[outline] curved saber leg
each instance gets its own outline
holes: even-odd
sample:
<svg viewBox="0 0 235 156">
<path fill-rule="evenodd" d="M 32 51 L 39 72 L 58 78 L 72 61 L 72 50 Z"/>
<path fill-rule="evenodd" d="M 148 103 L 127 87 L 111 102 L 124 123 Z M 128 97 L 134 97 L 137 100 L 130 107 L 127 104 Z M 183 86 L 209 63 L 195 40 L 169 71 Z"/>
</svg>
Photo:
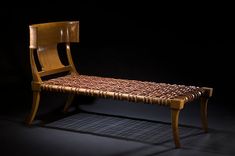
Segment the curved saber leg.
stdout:
<svg viewBox="0 0 235 156">
<path fill-rule="evenodd" d="M 180 109 L 171 109 L 171 113 L 172 127 L 173 137 L 175 145 L 176 148 L 180 148 L 181 146 L 179 136 L 178 122 Z"/>
<path fill-rule="evenodd" d="M 202 97 L 200 101 L 201 113 L 201 119 L 202 127 L 205 133 L 209 132 L 208 131 L 208 125 L 207 112 L 207 108 L 208 98 Z"/>
<path fill-rule="evenodd" d="M 38 108 L 40 100 L 40 91 L 33 91 L 33 99 L 32 108 L 30 113 L 26 120 L 26 123 L 29 125 L 31 125 L 36 115 Z"/>
</svg>

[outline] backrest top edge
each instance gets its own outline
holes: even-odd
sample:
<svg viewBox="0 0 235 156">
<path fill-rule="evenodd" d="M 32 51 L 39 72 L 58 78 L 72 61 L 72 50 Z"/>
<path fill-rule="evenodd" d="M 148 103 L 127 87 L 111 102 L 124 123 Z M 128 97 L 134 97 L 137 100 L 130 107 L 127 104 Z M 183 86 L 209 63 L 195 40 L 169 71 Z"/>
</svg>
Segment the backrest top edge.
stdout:
<svg viewBox="0 0 235 156">
<path fill-rule="evenodd" d="M 50 24 L 61 24 L 65 23 L 63 24 L 67 23 L 68 24 L 79 23 L 79 21 L 61 21 L 57 22 L 48 22 L 44 23 L 34 24 L 29 25 L 29 27 L 36 27 L 45 25 Z"/>
</svg>

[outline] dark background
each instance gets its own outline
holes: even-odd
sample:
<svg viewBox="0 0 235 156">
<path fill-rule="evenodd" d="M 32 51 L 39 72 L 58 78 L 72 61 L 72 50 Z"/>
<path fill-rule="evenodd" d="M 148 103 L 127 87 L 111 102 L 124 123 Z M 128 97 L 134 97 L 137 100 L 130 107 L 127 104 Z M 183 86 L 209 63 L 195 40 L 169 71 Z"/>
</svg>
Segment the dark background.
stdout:
<svg viewBox="0 0 235 156">
<path fill-rule="evenodd" d="M 35 5 L 31 4 L 27 7 L 20 6 L 2 5 L 0 10 L 1 22 L 1 32 L 0 63 L 1 79 L 0 84 L 2 91 L 3 99 L 10 100 L 15 100 L 13 94 L 25 93 L 19 96 L 22 100 L 31 97 L 30 87 L 31 75 L 29 60 L 29 35 L 28 26 L 31 24 L 67 20 L 80 20 L 80 43 L 73 52 L 74 60 L 78 70 L 82 74 L 153 81 L 212 87 L 214 88 L 214 95 L 213 100 L 217 100 L 216 104 L 222 104 L 229 108 L 233 105 L 228 99 L 234 94 L 233 73 L 234 60 L 232 55 L 234 51 L 234 24 L 233 20 L 234 12 L 229 4 L 214 4 L 192 3 L 184 4 L 177 3 L 171 4 L 139 2 L 100 2 L 90 1 L 82 2 L 81 1 L 66 3 L 47 3 L 39 2 Z"/>
<path fill-rule="evenodd" d="M 0 50 L 0 102 L 1 134 L 0 139 L 2 149 L 10 155 L 18 155 L 19 151 L 36 155 L 53 155 L 46 152 L 51 150 L 55 153 L 66 151 L 64 142 L 67 138 L 67 148 L 73 145 L 75 150 L 91 153 L 107 147 L 114 151 L 118 149 L 120 145 L 127 147 L 122 141 L 119 145 L 112 140 L 105 144 L 94 136 L 75 139 L 73 132 L 69 138 L 64 131 L 48 130 L 44 128 L 29 128 L 22 124 L 31 107 L 32 94 L 30 85 L 32 78 L 29 60 L 29 31 L 28 26 L 32 24 L 59 21 L 80 20 L 80 43 L 72 47 L 72 53 L 76 67 L 81 74 L 120 78 L 201 86 L 214 87 L 214 93 L 209 106 L 210 127 L 216 129 L 228 129 L 232 134 L 225 131 L 222 136 L 215 133 L 209 133 L 209 143 L 199 144 L 192 150 L 186 150 L 186 153 L 195 153 L 198 149 L 211 146 L 212 151 L 226 153 L 227 149 L 233 150 L 234 130 L 234 104 L 233 100 L 234 92 L 234 46 L 235 40 L 234 9 L 232 4 L 193 2 L 189 3 L 151 2 L 131 2 L 119 1 L 115 2 L 77 1 L 52 2 L 34 1 L 24 4 L 17 4 L 9 2 L 0 5 L 0 39 L 1 43 Z M 84 99 L 77 100 L 78 104 L 82 103 L 90 109 L 98 112 L 128 116 L 156 118 L 160 121 L 169 121 L 170 114 L 160 108 L 142 105 L 134 105 L 127 103 L 117 103 L 113 101 L 92 103 L 88 100 L 88 107 Z M 56 104 L 64 105 L 59 96 L 43 95 L 40 105 L 38 114 L 47 114 L 49 108 L 58 112 Z M 181 118 L 188 124 L 200 125 L 197 106 L 181 112 L 187 113 Z M 48 119 L 48 116 L 38 115 L 37 119 Z M 54 139 L 56 143 L 61 143 L 61 146 L 51 143 Z M 62 135 L 64 139 L 56 139 Z M 75 144 L 70 143 L 74 139 Z M 77 140 L 82 143 L 76 144 Z M 102 136 L 101 140 L 107 138 Z"/>
</svg>

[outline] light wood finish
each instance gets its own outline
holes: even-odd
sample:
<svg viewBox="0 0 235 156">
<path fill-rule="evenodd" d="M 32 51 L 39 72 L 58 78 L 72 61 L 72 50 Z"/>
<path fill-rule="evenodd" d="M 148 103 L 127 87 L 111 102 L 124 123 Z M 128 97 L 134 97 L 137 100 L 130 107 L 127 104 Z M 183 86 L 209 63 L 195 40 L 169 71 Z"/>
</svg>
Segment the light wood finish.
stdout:
<svg viewBox="0 0 235 156">
<path fill-rule="evenodd" d="M 30 61 L 33 79 L 32 83 L 33 97 L 33 101 L 32 105 L 31 112 L 25 122 L 30 125 L 33 121 L 36 115 L 38 109 L 40 98 L 40 94 L 42 79 L 42 77 L 48 76 L 54 74 L 65 72 L 71 73 L 78 74 L 74 65 L 71 54 L 70 47 L 70 42 L 74 42 L 79 43 L 79 21 L 67 21 L 65 22 L 56 22 L 41 24 L 35 24 L 29 26 L 30 32 Z M 66 43 L 66 52 L 68 60 L 69 65 L 63 65 L 60 60 L 58 53 L 57 48 L 58 43 Z M 41 68 L 40 72 L 36 64 L 35 57 L 37 57 L 39 61 Z M 72 98 L 69 98 L 65 106 L 66 110 L 72 101 Z"/>
<path fill-rule="evenodd" d="M 64 107 L 63 112 L 66 113 L 67 112 L 69 107 L 72 103 L 75 96 L 74 94 L 69 94 L 68 98 Z"/>
<path fill-rule="evenodd" d="M 40 91 L 33 91 L 33 97 L 32 108 L 30 113 L 26 120 L 26 122 L 30 125 L 31 125 L 34 119 L 38 109 L 40 100 Z"/>
<path fill-rule="evenodd" d="M 72 72 L 77 73 L 74 64 L 72 60 L 70 49 L 70 42 L 79 42 L 79 22 L 77 21 L 73 21 L 69 22 L 55 22 L 43 24 L 38 24 L 32 25 L 28 28 L 30 28 L 30 45 L 31 57 L 30 57 L 32 61 L 31 66 L 33 69 L 33 73 L 37 78 L 34 79 L 34 81 L 39 81 L 42 75 L 43 76 L 44 76 L 61 72 L 68 71 Z M 66 52 L 69 64 L 68 66 L 63 65 L 60 60 L 58 53 L 57 48 L 58 43 L 66 43 Z M 43 70 L 38 73 L 34 58 L 35 56 L 35 51 L 37 54 L 37 56 L 42 69 Z"/>
<path fill-rule="evenodd" d="M 60 68 L 64 66 L 61 62 L 57 51 L 57 44 L 62 42 L 66 43 L 73 42 L 79 42 L 79 26 L 78 22 L 53 22 L 55 23 L 42 24 L 34 25 L 30 26 L 30 40 L 33 42 L 30 42 L 30 47 L 33 48 L 37 49 L 37 53 L 42 70 L 46 70 Z"/>
<path fill-rule="evenodd" d="M 35 50 L 36 49 L 30 49 L 30 61 L 32 74 L 33 78 L 33 82 L 38 82 L 38 83 L 42 82 L 42 81 L 37 68 L 34 57 L 35 55 L 34 56 Z"/>
<path fill-rule="evenodd" d="M 171 115 L 172 129 L 173 137 L 175 145 L 176 148 L 180 148 L 181 146 L 179 136 L 179 132 L 178 125 L 179 115 L 180 109 L 171 109 Z"/>
<path fill-rule="evenodd" d="M 69 71 L 71 71 L 72 67 L 71 69 L 71 66 L 65 66 L 58 68 L 45 71 L 38 72 L 40 73 L 38 74 L 42 77 L 50 75 L 59 73 Z"/>
<path fill-rule="evenodd" d="M 66 52 L 68 60 L 71 70 L 71 72 L 72 72 L 76 74 L 78 74 L 78 73 L 73 62 L 70 48 L 70 43 L 66 43 Z"/>
<path fill-rule="evenodd" d="M 199 97 L 201 101 L 201 113 L 202 125 L 205 132 L 209 131 L 208 130 L 207 115 L 207 108 L 208 98 L 212 96 L 212 88 L 199 88 L 203 89 L 195 95 L 197 96 L 189 96 L 189 98 L 182 95 L 178 96 L 175 98 L 150 97 L 141 95 L 134 95 L 126 93 L 121 94 L 118 92 L 111 92 L 107 91 L 103 92 L 99 90 L 91 89 L 80 88 L 76 88 L 72 86 L 48 85 L 43 81 L 44 77 L 49 76 L 55 74 L 67 72 L 68 74 L 73 75 L 73 74 L 78 75 L 78 73 L 74 65 L 72 58 L 70 44 L 72 42 L 79 42 L 79 21 L 66 21 L 62 22 L 55 22 L 39 24 L 29 25 L 30 33 L 30 61 L 33 79 L 32 82 L 33 97 L 32 108 L 30 113 L 25 123 L 31 125 L 35 117 L 39 106 L 40 98 L 40 94 L 41 90 L 48 91 L 55 91 L 69 94 L 68 99 L 65 105 L 64 110 L 66 112 L 71 104 L 76 94 L 116 99 L 121 100 L 126 100 L 136 102 L 146 102 L 146 103 L 162 105 L 170 107 L 171 111 L 172 127 L 172 131 L 176 149 L 181 147 L 180 143 L 178 126 L 179 118 L 179 114 L 180 110 L 184 108 L 185 103 L 189 102 Z M 64 65 L 61 61 L 57 49 L 58 43 L 65 43 L 66 47 L 66 53 L 68 61 L 68 65 Z M 35 57 L 37 57 L 39 61 L 40 67 L 37 67 Z"/>
</svg>

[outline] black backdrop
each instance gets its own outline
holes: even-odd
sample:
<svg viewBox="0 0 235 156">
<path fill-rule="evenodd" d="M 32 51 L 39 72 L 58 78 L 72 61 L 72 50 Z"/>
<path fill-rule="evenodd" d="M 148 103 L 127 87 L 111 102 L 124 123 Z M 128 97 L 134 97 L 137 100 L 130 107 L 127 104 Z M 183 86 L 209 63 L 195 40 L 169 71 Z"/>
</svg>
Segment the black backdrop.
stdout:
<svg viewBox="0 0 235 156">
<path fill-rule="evenodd" d="M 36 23 L 48 22 L 66 20 L 80 20 L 80 44 L 74 47 L 73 55 L 76 66 L 81 74 L 133 79 L 203 86 L 214 87 L 214 95 L 213 100 L 217 101 L 216 104 L 222 104 L 227 106 L 232 106 L 228 99 L 234 95 L 233 73 L 234 69 L 234 61 L 233 57 L 234 47 L 234 27 L 233 20 L 234 12 L 229 4 L 224 5 L 218 4 L 165 4 L 153 2 L 149 3 L 137 2 L 97 2 L 93 1 L 79 2 L 71 2 L 67 1 L 63 3 L 45 3 L 38 1 L 30 6 L 22 6 L 12 7 L 12 5 L 2 5 L 0 12 L 1 21 L 0 32 L 1 36 L 0 57 L 0 70 L 1 74 L 0 81 L 2 100 L 11 98 L 14 102 L 14 94 L 20 95 L 20 99 L 28 99 L 31 95 L 30 88 L 31 74 L 29 62 L 29 38 L 28 25 Z"/>
</svg>

